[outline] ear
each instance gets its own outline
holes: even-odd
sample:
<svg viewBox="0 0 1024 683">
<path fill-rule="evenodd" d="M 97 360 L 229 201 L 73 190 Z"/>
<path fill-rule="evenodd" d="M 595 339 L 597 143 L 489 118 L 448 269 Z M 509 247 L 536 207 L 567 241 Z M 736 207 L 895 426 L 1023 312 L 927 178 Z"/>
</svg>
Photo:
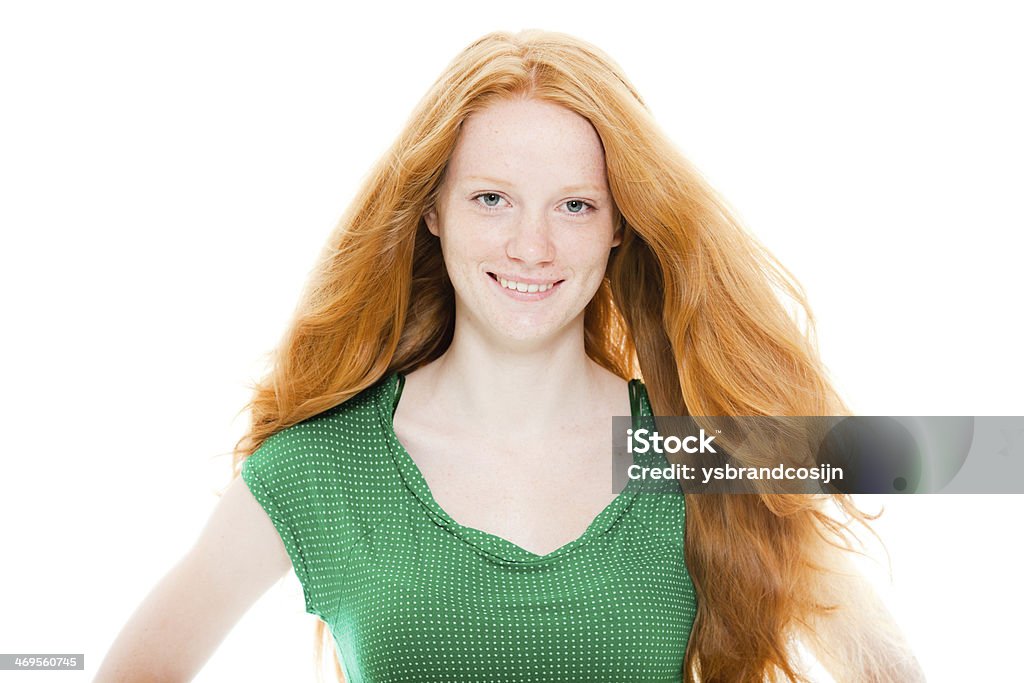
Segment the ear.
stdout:
<svg viewBox="0 0 1024 683">
<path fill-rule="evenodd" d="M 624 220 L 620 218 L 616 227 L 615 232 L 613 236 L 612 247 L 617 247 L 622 243 L 625 227 Z"/>
<path fill-rule="evenodd" d="M 437 218 L 436 205 L 428 210 L 423 216 L 425 222 L 430 232 L 435 236 L 439 236 L 437 224 Z"/>
</svg>

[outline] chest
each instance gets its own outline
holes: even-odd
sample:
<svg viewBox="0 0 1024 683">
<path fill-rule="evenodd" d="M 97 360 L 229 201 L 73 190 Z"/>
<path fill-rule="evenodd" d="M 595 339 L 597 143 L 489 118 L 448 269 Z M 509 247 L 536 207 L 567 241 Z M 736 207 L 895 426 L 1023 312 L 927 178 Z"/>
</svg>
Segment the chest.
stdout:
<svg viewBox="0 0 1024 683">
<path fill-rule="evenodd" d="M 615 681 L 677 683 L 696 609 L 691 586 L 679 562 L 670 562 L 666 553 L 625 557 L 604 551 L 594 552 L 564 568 L 548 565 L 511 570 L 486 563 L 451 564 L 441 554 L 419 554 L 414 545 L 403 548 L 386 566 L 376 565 L 373 571 L 353 571 L 353 580 L 346 584 L 334 633 L 354 680 L 397 681 Z"/>
<path fill-rule="evenodd" d="M 425 480 L 437 504 L 459 523 L 505 539 L 537 555 L 545 555 L 581 536 L 592 522 L 615 498 L 612 477 L 612 447 L 610 430 L 591 425 L 571 425 L 561 433 L 538 439 L 509 436 L 499 440 L 470 432 L 454 432 L 425 425 L 395 424 L 396 433 Z"/>
</svg>

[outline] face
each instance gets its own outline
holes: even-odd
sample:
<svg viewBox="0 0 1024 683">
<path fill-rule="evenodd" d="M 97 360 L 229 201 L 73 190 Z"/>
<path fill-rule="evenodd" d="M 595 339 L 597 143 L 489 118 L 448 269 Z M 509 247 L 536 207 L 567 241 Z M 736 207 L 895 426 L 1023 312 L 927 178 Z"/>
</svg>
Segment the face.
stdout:
<svg viewBox="0 0 1024 683">
<path fill-rule="evenodd" d="M 559 334 L 582 333 L 583 312 L 603 280 L 611 248 L 622 241 L 613 224 L 613 208 L 600 138 L 588 120 L 565 108 L 545 101 L 531 100 L 502 100 L 468 117 L 463 124 L 434 208 L 424 216 L 429 231 L 439 238 L 444 258 L 455 292 L 457 330 L 469 325 L 493 340 L 546 341 Z"/>
</svg>

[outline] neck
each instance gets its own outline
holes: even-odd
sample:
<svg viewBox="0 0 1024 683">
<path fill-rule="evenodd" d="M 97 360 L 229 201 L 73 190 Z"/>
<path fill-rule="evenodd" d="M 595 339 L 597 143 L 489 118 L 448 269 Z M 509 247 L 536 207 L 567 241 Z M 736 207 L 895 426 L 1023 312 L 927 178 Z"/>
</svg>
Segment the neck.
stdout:
<svg viewBox="0 0 1024 683">
<path fill-rule="evenodd" d="M 458 416 L 486 431 L 505 432 L 512 426 L 519 435 L 544 434 L 566 428 L 566 421 L 581 420 L 594 403 L 586 398 L 601 396 L 601 387 L 607 387 L 609 373 L 585 356 L 582 318 L 577 325 L 569 328 L 556 338 L 541 342 L 498 345 L 481 338 L 472 330 L 457 328 L 450 347 L 439 359 L 420 370 L 424 387 L 431 394 L 434 407 L 450 416 Z"/>
</svg>

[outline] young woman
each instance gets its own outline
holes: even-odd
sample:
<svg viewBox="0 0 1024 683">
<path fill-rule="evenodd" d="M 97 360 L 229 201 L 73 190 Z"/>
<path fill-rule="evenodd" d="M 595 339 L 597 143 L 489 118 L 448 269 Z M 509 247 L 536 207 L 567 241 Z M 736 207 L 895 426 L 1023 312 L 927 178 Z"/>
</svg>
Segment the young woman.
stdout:
<svg viewBox="0 0 1024 683">
<path fill-rule="evenodd" d="M 462 52 L 426 95 L 333 234 L 267 378 L 251 400 L 252 428 L 236 447 L 238 472 L 196 545 L 139 609 L 108 655 L 97 680 L 192 677 L 251 603 L 291 566 L 302 584 L 306 606 L 339 659 L 337 673 L 350 681 L 802 681 L 796 642 L 803 642 L 839 681 L 912 681 L 924 678 L 887 613 L 846 559 L 846 527 L 827 513 L 831 501 L 852 520 L 866 521 L 846 496 L 684 494 L 678 488 L 640 497 L 632 486 L 613 494 L 610 427 L 614 415 L 834 415 L 848 412 L 826 378 L 809 335 L 794 324 L 775 291 L 807 304 L 786 272 L 738 224 L 721 201 L 660 131 L 622 71 L 597 48 L 561 33 L 488 34 Z"/>
</svg>

